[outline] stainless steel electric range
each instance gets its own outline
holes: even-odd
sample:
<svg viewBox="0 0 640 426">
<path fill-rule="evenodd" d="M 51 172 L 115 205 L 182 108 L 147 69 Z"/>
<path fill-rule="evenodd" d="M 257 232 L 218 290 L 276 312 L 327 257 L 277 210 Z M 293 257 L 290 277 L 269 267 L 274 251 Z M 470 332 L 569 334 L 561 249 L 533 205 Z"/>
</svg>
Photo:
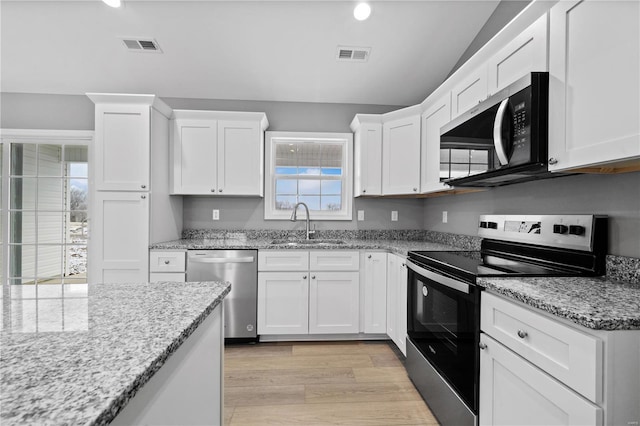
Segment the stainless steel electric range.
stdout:
<svg viewBox="0 0 640 426">
<path fill-rule="evenodd" d="M 607 246 L 607 217 L 591 215 L 482 215 L 478 223 L 478 235 L 483 237 L 480 251 L 417 251 L 409 253 L 407 263 L 409 269 L 408 280 L 407 356 L 406 367 L 409 375 L 434 414 L 443 425 L 476 425 L 478 412 L 480 308 L 481 287 L 476 286 L 477 277 L 582 276 L 604 275 Z"/>
</svg>

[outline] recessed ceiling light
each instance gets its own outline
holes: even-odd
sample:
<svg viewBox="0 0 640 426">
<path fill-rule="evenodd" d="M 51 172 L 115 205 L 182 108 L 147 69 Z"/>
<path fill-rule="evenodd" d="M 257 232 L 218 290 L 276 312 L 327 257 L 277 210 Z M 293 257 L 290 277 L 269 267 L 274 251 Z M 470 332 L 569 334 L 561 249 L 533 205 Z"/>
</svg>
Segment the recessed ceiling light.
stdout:
<svg viewBox="0 0 640 426">
<path fill-rule="evenodd" d="M 121 6 L 121 0 L 102 0 L 104 3 L 111 7 L 117 8 Z"/>
<path fill-rule="evenodd" d="M 360 21 L 366 20 L 370 15 L 371 11 L 371 7 L 366 3 L 359 3 L 354 9 L 354 18 Z"/>
</svg>

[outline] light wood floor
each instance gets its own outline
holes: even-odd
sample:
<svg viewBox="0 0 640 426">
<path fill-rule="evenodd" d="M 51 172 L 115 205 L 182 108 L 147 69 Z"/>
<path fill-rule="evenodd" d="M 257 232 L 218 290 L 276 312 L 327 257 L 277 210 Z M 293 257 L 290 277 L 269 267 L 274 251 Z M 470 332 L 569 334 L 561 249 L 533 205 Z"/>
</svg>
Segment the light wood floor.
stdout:
<svg viewBox="0 0 640 426">
<path fill-rule="evenodd" d="M 387 342 L 343 342 L 317 343 L 297 342 L 293 343 L 261 343 L 253 345 L 230 345 L 225 348 L 225 376 L 224 381 L 225 425 L 239 425 L 439 425 L 408 377 L 402 363 Z"/>
</svg>

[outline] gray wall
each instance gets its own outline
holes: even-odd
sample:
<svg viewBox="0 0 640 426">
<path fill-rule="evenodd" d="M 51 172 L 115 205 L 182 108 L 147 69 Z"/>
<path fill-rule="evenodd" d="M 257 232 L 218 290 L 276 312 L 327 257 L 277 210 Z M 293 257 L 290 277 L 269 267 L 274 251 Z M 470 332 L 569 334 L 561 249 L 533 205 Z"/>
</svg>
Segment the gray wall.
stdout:
<svg viewBox="0 0 640 426">
<path fill-rule="evenodd" d="M 482 192 L 426 199 L 424 203 L 424 229 L 470 235 L 476 235 L 478 215 L 494 213 L 503 214 L 601 214 L 609 215 L 609 253 L 623 256 L 640 257 L 640 172 L 615 175 L 573 175 L 489 189 Z M 448 224 L 442 224 L 442 213 L 448 210 Z"/>
<path fill-rule="evenodd" d="M 94 111 L 94 103 L 84 95 L 58 95 L 11 93 L 0 93 L 0 127 L 7 129 L 37 129 L 60 130 L 94 130 L 95 126 Z"/>
<path fill-rule="evenodd" d="M 228 198 L 194 197 L 184 196 L 183 225 L 184 229 L 271 229 L 294 230 L 304 229 L 304 219 L 294 223 L 287 220 L 264 220 L 264 203 L 263 199 L 247 198 Z M 422 200 L 403 199 L 355 199 L 353 209 L 354 220 L 348 221 L 312 221 L 312 225 L 317 225 L 318 230 L 334 229 L 339 230 L 401 229 L 422 229 L 423 223 L 423 205 Z M 215 222 L 211 219 L 213 209 L 220 209 L 220 220 Z M 356 221 L 357 210 L 365 210 L 365 221 Z M 391 213 L 394 210 L 398 211 L 398 221 L 391 222 Z M 298 218 L 305 219 L 304 213 Z"/>
</svg>

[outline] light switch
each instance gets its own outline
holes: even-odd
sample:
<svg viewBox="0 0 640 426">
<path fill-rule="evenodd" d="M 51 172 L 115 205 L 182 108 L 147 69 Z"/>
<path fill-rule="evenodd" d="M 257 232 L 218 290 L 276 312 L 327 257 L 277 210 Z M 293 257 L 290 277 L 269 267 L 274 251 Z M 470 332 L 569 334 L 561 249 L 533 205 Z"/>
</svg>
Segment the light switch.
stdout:
<svg viewBox="0 0 640 426">
<path fill-rule="evenodd" d="M 392 211 L 391 214 L 391 221 L 398 221 L 398 211 Z"/>
<path fill-rule="evenodd" d="M 364 210 L 358 210 L 357 213 L 357 220 L 360 221 L 364 221 Z"/>
<path fill-rule="evenodd" d="M 217 221 L 218 219 L 219 221 L 219 211 L 218 209 L 214 209 L 212 213 L 212 219 Z"/>
</svg>

